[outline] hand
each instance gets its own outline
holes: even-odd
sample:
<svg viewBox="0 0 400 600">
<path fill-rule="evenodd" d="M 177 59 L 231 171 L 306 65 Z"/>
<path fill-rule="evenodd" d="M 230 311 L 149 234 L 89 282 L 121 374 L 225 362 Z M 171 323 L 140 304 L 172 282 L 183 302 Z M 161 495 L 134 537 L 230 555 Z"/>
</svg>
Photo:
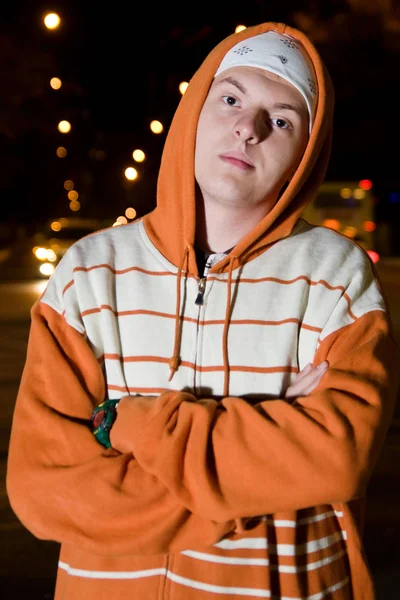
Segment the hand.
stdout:
<svg viewBox="0 0 400 600">
<path fill-rule="evenodd" d="M 322 361 L 317 367 L 313 367 L 311 363 L 307 364 L 296 376 L 295 380 L 288 388 L 285 394 L 285 398 L 290 398 L 308 395 L 317 387 L 322 377 L 328 368 L 329 366 L 328 361 Z"/>
</svg>

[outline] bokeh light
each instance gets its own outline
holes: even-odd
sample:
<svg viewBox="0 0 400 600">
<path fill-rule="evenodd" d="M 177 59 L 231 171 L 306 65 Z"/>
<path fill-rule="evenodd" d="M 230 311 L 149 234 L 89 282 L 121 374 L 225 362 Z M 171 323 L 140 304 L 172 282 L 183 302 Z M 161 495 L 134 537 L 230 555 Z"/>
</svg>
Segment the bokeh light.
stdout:
<svg viewBox="0 0 400 600">
<path fill-rule="evenodd" d="M 81 206 L 81 205 L 79 201 L 71 201 L 69 205 L 70 210 L 71 210 L 75 212 L 80 210 Z"/>
<path fill-rule="evenodd" d="M 62 133 L 69 133 L 70 129 L 71 131 L 71 126 L 70 122 L 66 120 L 63 120 L 58 123 L 58 130 Z"/>
<path fill-rule="evenodd" d="M 73 202 L 79 199 L 79 193 L 75 190 L 71 189 L 68 193 L 67 195 L 69 200 L 70 200 Z"/>
<path fill-rule="evenodd" d="M 128 207 L 125 212 L 125 216 L 129 219 L 133 219 L 136 217 L 136 213 L 137 214 L 135 209 L 131 207 Z"/>
<path fill-rule="evenodd" d="M 67 151 L 65 147 L 61 146 L 57 148 L 56 153 L 58 157 L 63 158 L 67 156 Z"/>
<path fill-rule="evenodd" d="M 53 231 L 57 232 L 61 230 L 62 226 L 63 225 L 59 222 L 61 221 L 53 221 L 50 226 Z"/>
<path fill-rule="evenodd" d="M 62 84 L 62 80 L 57 77 L 53 77 L 50 81 L 50 85 L 53 89 L 57 90 L 61 88 Z"/>
<path fill-rule="evenodd" d="M 125 177 L 129 180 L 134 180 L 138 177 L 138 173 L 136 169 L 132 167 L 129 167 L 125 169 Z"/>
<path fill-rule="evenodd" d="M 244 25 L 238 25 L 235 29 L 235 33 L 238 33 L 246 29 L 247 27 Z"/>
<path fill-rule="evenodd" d="M 182 95 L 185 93 L 188 87 L 189 83 L 185 81 L 184 81 L 179 84 L 179 90 Z"/>
<path fill-rule="evenodd" d="M 71 180 L 69 179 L 64 182 L 64 188 L 67 190 L 73 190 L 74 186 L 74 182 Z"/>
<path fill-rule="evenodd" d="M 157 120 L 152 120 L 150 124 L 150 128 L 152 132 L 156 134 L 160 134 L 163 130 L 163 126 L 161 122 Z"/>
<path fill-rule="evenodd" d="M 47 13 L 44 18 L 44 23 L 47 28 L 52 30 L 58 28 L 60 24 L 61 20 L 59 15 L 56 13 Z"/>
<path fill-rule="evenodd" d="M 135 149 L 132 153 L 132 155 L 133 159 L 137 162 L 142 162 L 144 161 L 146 157 L 144 152 L 143 151 L 139 149 Z"/>
</svg>

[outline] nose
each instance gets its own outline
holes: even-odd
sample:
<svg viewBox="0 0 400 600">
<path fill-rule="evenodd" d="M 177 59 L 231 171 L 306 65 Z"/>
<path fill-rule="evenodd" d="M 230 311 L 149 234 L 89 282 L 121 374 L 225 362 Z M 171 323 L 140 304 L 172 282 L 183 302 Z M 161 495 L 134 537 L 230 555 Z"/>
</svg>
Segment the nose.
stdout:
<svg viewBox="0 0 400 600">
<path fill-rule="evenodd" d="M 266 137 L 268 128 L 267 129 L 266 118 L 264 111 L 248 111 L 241 114 L 235 123 L 234 128 L 234 136 L 239 139 L 245 142 L 253 145 L 258 143 Z"/>
</svg>

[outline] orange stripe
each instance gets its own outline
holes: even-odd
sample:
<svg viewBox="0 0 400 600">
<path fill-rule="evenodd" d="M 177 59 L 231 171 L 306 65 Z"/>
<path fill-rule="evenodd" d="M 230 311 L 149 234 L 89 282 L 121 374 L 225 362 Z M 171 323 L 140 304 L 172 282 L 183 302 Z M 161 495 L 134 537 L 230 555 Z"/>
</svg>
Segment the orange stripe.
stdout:
<svg viewBox="0 0 400 600">
<path fill-rule="evenodd" d="M 115 269 L 107 264 L 97 264 L 99 265 L 94 265 L 90 267 L 74 267 L 73 272 L 83 271 L 87 272 L 91 271 L 95 269 L 99 269 L 103 268 L 107 269 L 116 275 L 123 274 L 133 271 L 137 271 L 148 275 L 161 276 L 176 276 L 176 273 L 168 271 L 160 272 L 147 270 L 136 266 L 130 267 L 120 270 Z"/>
<path fill-rule="evenodd" d="M 74 284 L 74 280 L 71 280 L 64 288 L 62 292 L 62 297 L 69 288 L 70 287 Z"/>
<path fill-rule="evenodd" d="M 162 363 L 169 364 L 170 358 L 154 356 L 130 356 L 122 357 L 117 354 L 105 354 L 97 359 L 99 363 L 105 360 L 115 360 L 123 363 L 134 362 L 143 362 Z M 288 372 L 293 373 L 298 373 L 298 367 L 285 366 L 263 367 L 259 367 L 239 365 L 230 366 L 230 371 L 262 373 Z M 184 361 L 180 361 L 180 366 L 190 368 L 202 372 L 219 372 L 224 370 L 224 366 L 200 366 L 188 361 Z"/>
<path fill-rule="evenodd" d="M 305 276 L 297 276 L 299 277 L 289 280 L 285 280 L 273 277 L 253 278 L 237 278 L 232 280 L 232 283 L 253 283 L 272 282 L 284 285 L 290 285 L 298 281 L 303 280 L 310 286 L 322 285 L 332 291 L 339 290 L 343 292 L 343 295 L 348 304 L 348 312 L 352 319 L 356 320 L 357 318 L 350 309 L 351 301 L 350 297 L 345 292 L 344 286 L 332 286 L 326 281 L 321 279 L 317 281 L 314 281 Z M 130 267 L 126 269 L 120 270 L 113 269 L 110 265 L 104 264 L 100 264 L 89 267 L 76 267 L 72 270 L 75 272 L 80 271 L 88 272 L 94 269 L 103 268 L 109 269 L 113 274 L 124 274 L 133 271 L 137 271 L 148 275 L 161 276 L 176 276 L 176 274 L 168 271 L 160 272 L 155 272 L 143 269 L 139 267 Z M 208 276 L 208 279 L 218 281 L 224 283 L 228 282 L 224 279 L 214 276 Z M 75 282 L 71 281 L 65 287 L 62 294 Z M 186 273 L 186 277 L 197 279 L 197 277 Z"/>
<path fill-rule="evenodd" d="M 156 311 L 144 310 L 115 311 L 110 305 L 101 305 L 100 307 L 86 310 L 81 313 L 82 317 L 92 314 L 98 313 L 102 310 L 108 310 L 118 317 L 136 315 L 148 315 L 175 319 L 175 315 Z M 232 319 L 229 324 L 242 325 L 264 325 L 275 326 L 289 323 L 300 324 L 302 328 L 320 333 L 322 329 L 317 327 L 301 323 L 299 319 L 293 318 L 288 318 L 277 321 L 270 321 L 253 319 Z M 199 325 L 203 326 L 210 325 L 224 325 L 224 320 L 220 320 L 203 320 L 199 321 Z M 197 319 L 186 317 L 181 317 L 182 320 L 189 322 L 197 323 Z"/>
</svg>

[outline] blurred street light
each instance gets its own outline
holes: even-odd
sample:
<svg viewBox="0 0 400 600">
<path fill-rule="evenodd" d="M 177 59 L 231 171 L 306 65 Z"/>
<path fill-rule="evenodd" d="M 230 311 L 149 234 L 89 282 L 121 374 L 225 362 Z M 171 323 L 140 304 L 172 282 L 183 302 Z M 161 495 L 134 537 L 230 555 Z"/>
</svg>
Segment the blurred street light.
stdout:
<svg viewBox="0 0 400 600">
<path fill-rule="evenodd" d="M 238 33 L 246 29 L 247 27 L 244 25 L 238 25 L 235 29 L 235 33 Z"/>
<path fill-rule="evenodd" d="M 157 120 L 153 120 L 150 124 L 150 128 L 153 133 L 158 134 L 162 132 L 163 130 L 163 126 L 161 122 Z"/>
<path fill-rule="evenodd" d="M 132 154 L 133 159 L 137 162 L 143 162 L 145 159 L 145 154 L 142 150 L 138 149 L 135 149 Z"/>
<path fill-rule="evenodd" d="M 70 202 L 69 207 L 74 212 L 79 210 L 81 206 L 79 201 L 75 200 Z"/>
<path fill-rule="evenodd" d="M 129 167 L 125 169 L 125 177 L 129 180 L 134 180 L 138 177 L 138 173 L 136 169 L 132 167 Z"/>
<path fill-rule="evenodd" d="M 67 156 L 67 151 L 65 147 L 61 146 L 59 146 L 56 151 L 56 153 L 58 157 L 63 158 Z"/>
<path fill-rule="evenodd" d="M 129 219 L 133 219 L 136 217 L 136 213 L 137 214 L 135 209 L 131 207 L 128 207 L 125 212 L 125 216 Z"/>
<path fill-rule="evenodd" d="M 56 90 L 60 89 L 62 85 L 62 81 L 57 77 L 53 77 L 50 81 L 50 86 L 55 90 Z"/>
<path fill-rule="evenodd" d="M 79 193 L 75 190 L 70 190 L 67 195 L 69 199 L 69 200 L 73 202 L 78 200 L 79 196 Z"/>
<path fill-rule="evenodd" d="M 61 20 L 58 14 L 56 13 L 49 13 L 45 15 L 44 19 L 44 23 L 47 28 L 52 30 L 58 28 L 60 24 Z"/>
<path fill-rule="evenodd" d="M 74 182 L 71 180 L 66 180 L 64 183 L 64 188 L 67 190 L 73 190 L 74 186 Z"/>
<path fill-rule="evenodd" d="M 189 83 L 185 81 L 184 81 L 179 84 L 179 90 L 182 95 L 186 92 L 187 86 L 188 88 Z"/>
<path fill-rule="evenodd" d="M 70 122 L 66 120 L 63 120 L 58 123 L 58 130 L 62 133 L 69 133 L 70 129 L 71 131 L 71 126 Z"/>
</svg>

